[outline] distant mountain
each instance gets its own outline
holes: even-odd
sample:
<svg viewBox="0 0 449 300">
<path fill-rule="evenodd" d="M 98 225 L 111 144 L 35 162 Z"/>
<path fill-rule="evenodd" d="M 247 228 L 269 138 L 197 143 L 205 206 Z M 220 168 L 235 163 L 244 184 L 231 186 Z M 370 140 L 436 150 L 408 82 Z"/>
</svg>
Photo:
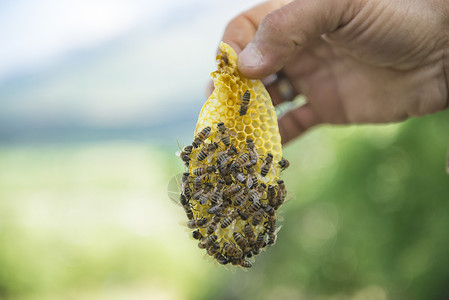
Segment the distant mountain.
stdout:
<svg viewBox="0 0 449 300">
<path fill-rule="evenodd" d="M 216 43 L 206 38 L 215 34 L 200 24 L 191 21 L 186 23 L 166 24 L 164 28 L 142 27 L 135 31 L 102 44 L 94 48 L 75 51 L 68 54 L 61 60 L 45 68 L 18 74 L 0 82 L 0 143 L 77 141 L 103 139 L 146 139 L 162 143 L 186 136 L 190 139 L 198 115 L 205 98 L 203 94 L 209 73 L 214 67 L 214 55 Z M 180 45 L 188 45 L 193 42 L 198 46 L 179 49 Z M 206 39 L 197 38 L 202 34 Z"/>
</svg>

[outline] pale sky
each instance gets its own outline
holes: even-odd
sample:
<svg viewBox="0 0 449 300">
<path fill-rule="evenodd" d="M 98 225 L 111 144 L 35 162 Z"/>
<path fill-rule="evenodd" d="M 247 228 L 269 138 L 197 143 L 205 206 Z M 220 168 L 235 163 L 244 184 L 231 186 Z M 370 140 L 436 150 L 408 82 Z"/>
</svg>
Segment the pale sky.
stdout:
<svg viewBox="0 0 449 300">
<path fill-rule="evenodd" d="M 91 47 L 104 41 L 124 33 L 136 26 L 141 22 L 154 20 L 161 16 L 176 1 L 112 0 L 78 0 L 74 1 L 48 0 L 30 1 L 26 0 L 0 1 L 0 41 L 2 45 L 0 49 L 0 79 L 17 69 L 26 69 L 27 67 L 45 64 L 48 60 L 55 60 L 66 52 L 79 48 Z"/>
<path fill-rule="evenodd" d="M 47 122 L 73 117 L 98 126 L 119 126 L 162 116 L 161 111 L 182 101 L 205 101 L 204 92 L 209 75 L 215 68 L 215 52 L 226 24 L 237 14 L 259 2 L 255 0 L 240 1 L 236 0 L 190 0 L 186 1 L 172 0 L 159 1 L 137 0 L 12 0 L 0 2 L 0 100 L 4 116 Z M 16 83 L 17 88 L 11 92 L 8 83 L 10 78 L 20 78 Z"/>
</svg>

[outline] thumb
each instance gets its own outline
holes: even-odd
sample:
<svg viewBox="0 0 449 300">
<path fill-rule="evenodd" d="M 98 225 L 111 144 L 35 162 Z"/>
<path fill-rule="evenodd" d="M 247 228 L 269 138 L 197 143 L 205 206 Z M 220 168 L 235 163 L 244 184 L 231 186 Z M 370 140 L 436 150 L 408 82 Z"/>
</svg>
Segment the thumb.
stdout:
<svg viewBox="0 0 449 300">
<path fill-rule="evenodd" d="M 280 70 L 295 53 L 296 49 L 304 45 L 309 41 L 321 36 L 322 34 L 334 31 L 350 21 L 356 13 L 355 3 L 359 0 L 296 0 L 266 15 L 262 20 L 253 39 L 240 54 L 238 64 L 239 70 L 246 76 L 252 78 L 263 78 Z"/>
</svg>

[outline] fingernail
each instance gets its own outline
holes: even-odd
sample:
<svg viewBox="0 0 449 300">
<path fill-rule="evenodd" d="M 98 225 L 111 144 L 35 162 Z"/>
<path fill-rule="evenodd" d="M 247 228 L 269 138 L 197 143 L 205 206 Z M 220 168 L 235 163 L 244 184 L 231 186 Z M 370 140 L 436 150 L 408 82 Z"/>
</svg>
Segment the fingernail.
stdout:
<svg viewBox="0 0 449 300">
<path fill-rule="evenodd" d="M 254 68 L 257 67 L 261 66 L 263 62 L 263 58 L 261 52 L 255 47 L 251 45 L 253 44 L 249 44 L 241 53 L 239 56 L 239 60 L 240 64 L 246 67 Z"/>
</svg>

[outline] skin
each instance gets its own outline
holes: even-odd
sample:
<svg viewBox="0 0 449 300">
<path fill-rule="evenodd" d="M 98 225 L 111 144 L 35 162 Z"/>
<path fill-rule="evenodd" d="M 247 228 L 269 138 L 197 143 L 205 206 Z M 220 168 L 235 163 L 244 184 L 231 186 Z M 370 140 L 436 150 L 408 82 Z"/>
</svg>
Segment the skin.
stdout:
<svg viewBox="0 0 449 300">
<path fill-rule="evenodd" d="M 434 113 L 448 108 L 449 90 L 449 2 L 445 0 L 309 0 L 284 1 L 276 0 L 263 3 L 239 15 L 228 24 L 223 36 L 223 41 L 231 45 L 239 55 L 239 71 L 247 77 L 261 79 L 280 71 L 289 79 L 296 94 L 306 95 L 307 103 L 303 106 L 287 113 L 279 121 L 280 133 L 284 144 L 316 125 L 323 123 L 337 124 L 398 122 L 407 118 Z M 275 105 L 283 101 L 275 85 L 267 86 Z"/>
</svg>

